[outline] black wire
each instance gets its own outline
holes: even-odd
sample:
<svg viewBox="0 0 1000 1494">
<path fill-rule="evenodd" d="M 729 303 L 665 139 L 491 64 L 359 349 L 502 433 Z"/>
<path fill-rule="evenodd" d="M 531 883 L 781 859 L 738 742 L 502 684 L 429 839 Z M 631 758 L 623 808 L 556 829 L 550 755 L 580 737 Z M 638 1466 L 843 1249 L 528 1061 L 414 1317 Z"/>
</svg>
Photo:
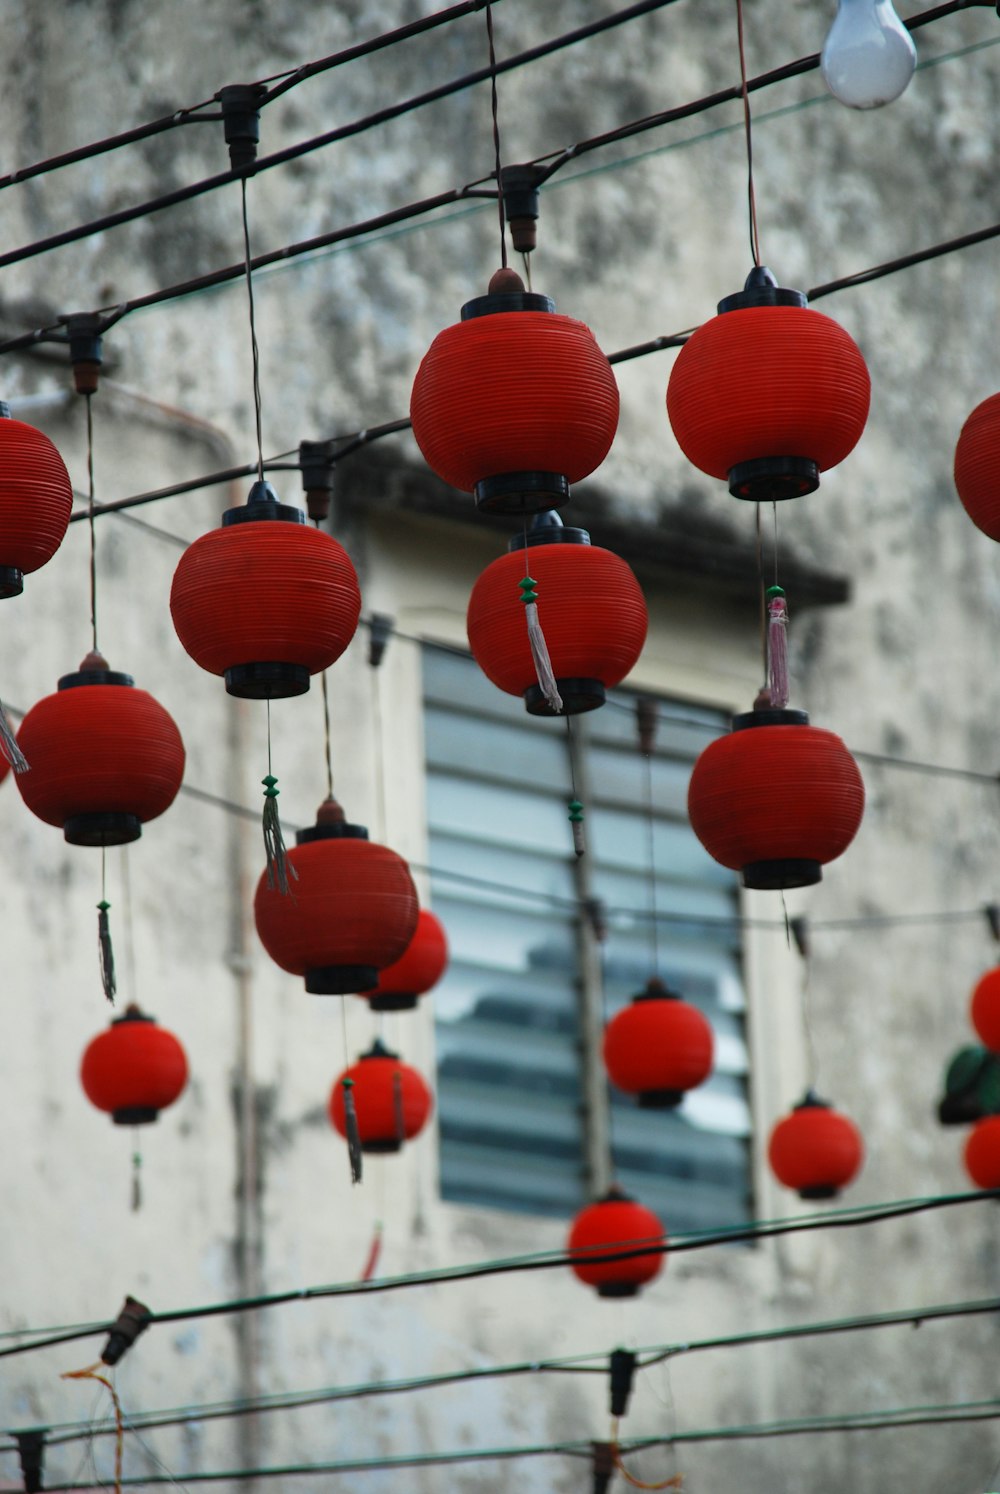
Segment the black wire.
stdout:
<svg viewBox="0 0 1000 1494">
<path fill-rule="evenodd" d="M 489 54 L 491 93 L 491 117 L 495 165 L 495 179 L 498 187 L 497 198 L 499 225 L 501 268 L 507 268 L 507 259 L 505 209 L 504 197 L 501 189 L 502 175 L 497 80 L 497 67 L 492 10 L 490 0 L 486 0 L 486 24 Z"/>
<path fill-rule="evenodd" d="M 264 468 L 262 426 L 262 407 L 259 368 L 259 350 L 256 332 L 251 246 L 247 200 L 247 180 L 244 174 L 241 181 L 241 200 L 245 274 L 247 291 L 252 361 L 252 382 L 257 456 L 256 471 L 258 482 L 264 483 Z"/>
</svg>

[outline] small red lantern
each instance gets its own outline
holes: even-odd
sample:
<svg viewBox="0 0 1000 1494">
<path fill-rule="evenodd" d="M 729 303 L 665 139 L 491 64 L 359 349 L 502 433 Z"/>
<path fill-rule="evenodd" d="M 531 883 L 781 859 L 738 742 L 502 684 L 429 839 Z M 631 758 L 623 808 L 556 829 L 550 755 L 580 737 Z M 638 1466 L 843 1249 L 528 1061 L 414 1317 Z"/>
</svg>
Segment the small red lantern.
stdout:
<svg viewBox="0 0 1000 1494">
<path fill-rule="evenodd" d="M 40 568 L 52 558 L 65 536 L 72 508 L 73 494 L 68 472 L 56 447 L 42 432 L 11 417 L 9 406 L 0 402 L 0 599 L 21 594 L 24 575 Z"/>
<path fill-rule="evenodd" d="M 316 826 L 297 832 L 296 846 L 287 853 L 289 896 L 269 885 L 266 873 L 261 876 L 255 895 L 254 914 L 258 933 L 268 954 L 283 970 L 305 977 L 305 989 L 312 994 L 347 994 L 372 989 L 381 971 L 402 958 L 415 932 L 419 913 L 416 891 L 406 863 L 391 849 L 369 841 L 366 827 L 346 823 L 343 808 L 331 798 L 319 808 Z"/>
<path fill-rule="evenodd" d="M 586 1284 L 596 1287 L 599 1297 L 620 1298 L 635 1296 L 641 1287 L 659 1274 L 665 1262 L 666 1235 L 657 1215 L 625 1194 L 620 1188 L 613 1186 L 604 1197 L 583 1209 L 574 1219 L 567 1241 L 573 1272 Z M 614 1261 L 590 1261 L 589 1257 L 633 1251 L 646 1246 L 651 1248 Z"/>
<path fill-rule="evenodd" d="M 569 498 L 569 486 L 596 470 L 610 449 L 618 423 L 619 395 L 612 368 L 585 324 L 555 313 L 554 303 L 546 296 L 527 292 L 515 271 L 501 270 L 490 281 L 489 293 L 463 305 L 460 322 L 439 333 L 418 368 L 411 395 L 410 413 L 414 436 L 429 466 L 448 484 L 475 495 L 478 508 L 485 511 L 529 513 L 560 507 Z"/>
<path fill-rule="evenodd" d="M 956 447 L 954 459 L 954 481 L 958 495 L 969 516 L 981 531 L 995 541 L 1000 541 L 1000 489 L 997 482 L 998 458 L 1000 454 L 1000 392 L 985 399 L 971 412 L 962 428 Z"/>
<path fill-rule="evenodd" d="M 448 960 L 448 946 L 444 929 L 439 919 L 429 910 L 421 909 L 418 914 L 417 926 L 409 945 L 400 959 L 379 973 L 377 984 L 373 989 L 362 993 L 373 1011 L 391 1011 L 410 1010 L 416 1007 L 418 998 L 432 988 L 444 974 Z"/>
<path fill-rule="evenodd" d="M 720 301 L 717 316 L 695 331 L 678 354 L 667 387 L 667 411 L 675 436 L 690 462 L 713 477 L 727 479 L 732 495 L 760 502 L 806 495 L 819 485 L 819 473 L 838 464 L 850 453 L 864 430 L 870 403 L 870 380 L 862 354 L 846 331 L 830 318 L 810 308 L 801 292 L 778 287 L 772 272 L 761 265 L 750 272 L 743 290 Z"/>
<path fill-rule="evenodd" d="M 17 786 L 27 807 L 44 822 L 63 827 L 66 842 L 78 845 L 106 846 L 124 844 L 140 838 L 142 824 L 159 816 L 171 805 L 181 785 L 186 753 L 177 727 L 168 712 L 148 693 L 135 687 L 131 675 L 110 670 L 105 659 L 95 651 L 83 659 L 79 671 L 59 678 L 57 692 L 41 700 L 25 715 L 17 735 L 18 745 L 30 764 L 30 771 L 16 775 Z"/>
<path fill-rule="evenodd" d="M 273 699 L 304 694 L 309 688 L 310 676 L 328 667 L 344 652 L 357 630 L 361 601 L 356 574 L 346 551 L 327 533 L 306 523 L 301 509 L 280 503 L 270 483 L 256 482 L 251 489 L 247 504 L 224 512 L 221 527 L 197 539 L 183 554 L 172 581 L 170 604 L 175 630 L 186 651 L 205 671 L 224 676 L 228 693 L 244 698 Z"/>
<path fill-rule="evenodd" d="M 93 1039 L 84 1052 L 81 1067 L 81 1083 L 88 1098 L 96 1108 L 110 1113 L 115 1124 L 132 1126 L 155 1122 L 160 1112 L 178 1099 L 187 1082 L 188 1068 L 184 1049 L 175 1036 L 142 1012 L 136 1004 L 129 1004 L 123 1015 L 113 1020 L 110 1027 Z"/>
<path fill-rule="evenodd" d="M 771 1168 L 780 1183 L 798 1193 L 801 1198 L 809 1200 L 831 1199 L 856 1176 L 863 1162 L 863 1145 L 860 1132 L 850 1119 L 820 1099 L 810 1090 L 790 1114 L 777 1123 L 770 1137 L 768 1155 Z"/>
<path fill-rule="evenodd" d="M 525 617 L 526 604 L 537 595 L 538 616 L 566 716 L 602 706 L 607 688 L 618 684 L 636 663 L 645 641 L 648 618 L 642 592 L 629 566 L 611 551 L 592 545 L 587 530 L 564 527 L 557 514 L 549 512 L 536 519 L 528 533 L 510 539 L 507 554 L 493 561 L 476 581 L 469 599 L 467 629 L 472 654 L 487 677 L 506 693 L 523 696 L 529 714 L 554 715 L 539 685 Z M 533 591 L 524 590 L 528 578 Z"/>
<path fill-rule="evenodd" d="M 972 1128 L 966 1140 L 964 1151 L 964 1161 L 966 1169 L 976 1187 L 983 1189 L 1000 1189 L 1000 1115 L 990 1115 L 978 1121 Z"/>
<path fill-rule="evenodd" d="M 654 976 L 637 996 L 608 1022 L 603 1039 L 603 1058 L 612 1083 L 627 1093 L 636 1095 L 641 1108 L 673 1108 L 681 1102 L 684 1092 L 702 1084 L 711 1072 L 713 1053 L 713 1028 L 698 1008 L 686 1002 Z"/>
<path fill-rule="evenodd" d="M 433 1095 L 422 1076 L 376 1039 L 370 1050 L 361 1056 L 358 1062 L 340 1075 L 334 1083 L 329 1100 L 329 1112 L 332 1125 L 343 1136 L 347 1136 L 344 1095 L 344 1081 L 351 1082 L 361 1148 L 366 1153 L 394 1153 L 423 1130 L 433 1110 Z"/>
<path fill-rule="evenodd" d="M 710 743 L 695 762 L 688 789 L 688 813 L 694 833 L 717 862 L 740 871 L 746 888 L 773 889 L 812 885 L 822 878 L 821 866 L 841 855 L 859 829 L 864 807 L 864 785 L 856 763 L 841 739 L 830 731 L 810 726 L 805 711 L 763 708 L 733 717 L 733 732 Z"/>
<path fill-rule="evenodd" d="M 972 994 L 970 1012 L 972 1025 L 984 1046 L 994 1053 L 1000 1053 L 1000 967 L 987 971 L 978 982 Z"/>
</svg>

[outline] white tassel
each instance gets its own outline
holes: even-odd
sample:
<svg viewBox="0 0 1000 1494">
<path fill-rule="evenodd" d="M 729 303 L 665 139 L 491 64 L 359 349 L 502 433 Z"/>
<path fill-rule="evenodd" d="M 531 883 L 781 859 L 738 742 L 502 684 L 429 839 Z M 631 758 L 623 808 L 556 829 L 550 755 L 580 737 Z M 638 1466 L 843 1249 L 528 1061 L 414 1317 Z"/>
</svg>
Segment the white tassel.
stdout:
<svg viewBox="0 0 1000 1494">
<path fill-rule="evenodd" d="M 0 702 L 0 751 L 16 773 L 20 774 L 28 771 L 30 766 L 20 749 L 2 706 Z"/>
<path fill-rule="evenodd" d="M 768 689 L 771 708 L 782 709 L 787 706 L 789 695 L 787 640 L 787 606 L 783 589 L 774 585 L 767 592 L 768 626 L 767 644 L 768 658 Z"/>
<path fill-rule="evenodd" d="M 529 643 L 539 686 L 546 702 L 555 714 L 562 713 L 563 703 L 556 681 L 538 613 L 536 583 L 529 575 L 519 583 L 522 595 L 520 599 L 524 602 Z"/>
</svg>

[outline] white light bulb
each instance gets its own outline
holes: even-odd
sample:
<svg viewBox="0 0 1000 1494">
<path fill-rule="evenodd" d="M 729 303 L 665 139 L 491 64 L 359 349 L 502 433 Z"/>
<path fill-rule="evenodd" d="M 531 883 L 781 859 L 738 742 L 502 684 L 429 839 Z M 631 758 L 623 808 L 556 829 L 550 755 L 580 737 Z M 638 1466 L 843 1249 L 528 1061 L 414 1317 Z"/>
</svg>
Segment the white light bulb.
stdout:
<svg viewBox="0 0 1000 1494">
<path fill-rule="evenodd" d="M 916 51 L 909 33 L 893 9 L 892 0 L 838 0 L 838 11 L 822 49 L 820 63 L 823 76 L 829 90 L 843 104 L 856 109 L 870 109 L 889 103 L 901 95 L 907 86 L 916 66 Z"/>
</svg>

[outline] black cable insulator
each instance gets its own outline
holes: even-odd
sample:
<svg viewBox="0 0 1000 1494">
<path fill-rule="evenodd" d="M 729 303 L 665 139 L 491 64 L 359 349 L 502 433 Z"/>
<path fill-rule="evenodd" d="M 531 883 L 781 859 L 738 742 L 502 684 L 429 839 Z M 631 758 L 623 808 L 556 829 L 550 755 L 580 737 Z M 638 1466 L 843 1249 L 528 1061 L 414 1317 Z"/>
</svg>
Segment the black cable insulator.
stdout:
<svg viewBox="0 0 1000 1494">
<path fill-rule="evenodd" d="M 43 1488 L 43 1466 L 46 1431 L 36 1430 L 14 1432 L 26 1494 L 38 1494 Z"/>
<path fill-rule="evenodd" d="M 233 170 L 246 171 L 256 162 L 260 133 L 260 108 L 267 99 L 266 85 L 258 83 L 228 85 L 219 90 L 215 97 L 220 103 L 223 118 L 224 134 Z"/>
<path fill-rule="evenodd" d="M 67 331 L 69 354 L 76 392 L 83 395 L 96 393 L 98 386 L 100 369 L 103 362 L 102 337 L 107 325 L 105 319 L 97 312 L 67 314 L 61 320 Z"/>
<path fill-rule="evenodd" d="M 808 959 L 810 952 L 809 922 L 804 915 L 797 915 L 789 920 L 788 927 L 800 956 L 804 960 Z"/>
<path fill-rule="evenodd" d="M 1000 942 L 1000 905 L 993 903 L 984 905 L 984 913 L 992 936 L 995 941 Z"/>
<path fill-rule="evenodd" d="M 309 518 L 318 523 L 325 522 L 329 516 L 334 483 L 335 464 L 329 442 L 302 440 L 299 445 L 299 462 Z"/>
<path fill-rule="evenodd" d="M 592 1445 L 593 1455 L 593 1494 L 608 1494 L 615 1469 L 613 1444 L 607 1442 L 593 1441 Z"/>
<path fill-rule="evenodd" d="M 375 669 L 381 665 L 386 648 L 395 628 L 395 619 L 389 614 L 373 612 L 369 615 L 369 645 L 368 664 Z"/>
<path fill-rule="evenodd" d="M 619 1418 L 625 1415 L 630 1397 L 636 1365 L 636 1356 L 633 1352 L 619 1348 L 612 1351 L 610 1358 L 610 1409 L 612 1417 Z"/>
<path fill-rule="evenodd" d="M 500 184 L 506 218 L 514 249 L 517 253 L 528 254 L 536 247 L 536 227 L 539 214 L 539 185 L 546 173 L 539 167 L 531 164 L 516 164 L 501 167 Z"/>
<path fill-rule="evenodd" d="M 151 1311 L 143 1304 L 130 1296 L 126 1296 L 125 1302 L 111 1330 L 100 1360 L 110 1366 L 117 1364 L 122 1357 L 148 1325 L 152 1317 Z"/>
</svg>

